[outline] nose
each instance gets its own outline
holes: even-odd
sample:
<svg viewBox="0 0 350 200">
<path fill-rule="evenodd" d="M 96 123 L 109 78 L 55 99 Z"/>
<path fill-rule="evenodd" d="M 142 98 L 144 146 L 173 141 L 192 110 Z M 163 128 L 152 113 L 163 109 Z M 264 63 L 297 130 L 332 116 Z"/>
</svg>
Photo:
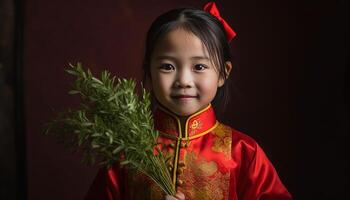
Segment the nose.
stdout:
<svg viewBox="0 0 350 200">
<path fill-rule="evenodd" d="M 189 70 L 185 68 L 182 68 L 182 69 L 178 71 L 176 78 L 175 85 L 175 87 L 180 88 L 189 88 L 193 87 L 193 79 L 192 72 Z"/>
</svg>

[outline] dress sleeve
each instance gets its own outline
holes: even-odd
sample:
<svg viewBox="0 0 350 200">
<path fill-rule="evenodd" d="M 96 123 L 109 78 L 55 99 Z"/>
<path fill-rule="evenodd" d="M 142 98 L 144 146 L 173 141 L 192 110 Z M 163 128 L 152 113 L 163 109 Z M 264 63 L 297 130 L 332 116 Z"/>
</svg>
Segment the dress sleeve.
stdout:
<svg viewBox="0 0 350 200">
<path fill-rule="evenodd" d="M 122 198 L 122 190 L 121 185 L 122 187 L 121 181 L 123 181 L 123 177 L 121 173 L 121 168 L 120 170 L 119 166 L 116 165 L 108 169 L 107 167 L 101 168 L 98 172 L 96 176 L 85 197 L 85 200 L 121 200 Z"/>
<path fill-rule="evenodd" d="M 288 200 L 292 199 L 290 194 L 285 187 L 279 178 L 277 173 L 275 169 L 261 148 L 257 143 L 255 149 L 254 155 L 245 172 L 242 176 L 241 188 L 241 198 L 239 199 L 248 200 Z"/>
</svg>

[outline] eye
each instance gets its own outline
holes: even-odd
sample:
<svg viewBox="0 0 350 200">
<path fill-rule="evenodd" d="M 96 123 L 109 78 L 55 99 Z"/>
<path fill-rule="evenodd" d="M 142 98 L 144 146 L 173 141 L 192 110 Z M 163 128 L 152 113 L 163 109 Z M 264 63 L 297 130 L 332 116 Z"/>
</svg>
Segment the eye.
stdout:
<svg viewBox="0 0 350 200">
<path fill-rule="evenodd" d="M 208 68 L 206 65 L 202 64 L 197 64 L 194 66 L 194 70 L 197 71 L 202 71 Z"/>
<path fill-rule="evenodd" d="M 162 64 L 159 68 L 163 71 L 174 71 L 175 69 L 175 68 L 172 64 L 164 63 L 166 64 Z"/>
</svg>

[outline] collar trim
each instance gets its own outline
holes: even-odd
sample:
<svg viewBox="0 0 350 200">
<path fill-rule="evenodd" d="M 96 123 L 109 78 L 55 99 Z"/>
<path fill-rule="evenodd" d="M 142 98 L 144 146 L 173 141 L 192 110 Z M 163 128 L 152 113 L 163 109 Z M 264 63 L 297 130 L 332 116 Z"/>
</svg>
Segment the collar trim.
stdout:
<svg viewBox="0 0 350 200">
<path fill-rule="evenodd" d="M 164 108 L 159 106 L 159 112 L 156 111 L 155 117 L 156 127 L 162 136 L 175 140 L 183 141 L 184 140 L 188 141 L 205 135 L 210 132 L 217 127 L 218 123 L 216 119 L 214 111 L 210 103 L 208 106 L 201 110 L 193 114 L 186 119 L 185 128 L 184 134 L 182 133 L 180 120 L 179 117 Z"/>
<path fill-rule="evenodd" d="M 187 137 L 179 137 L 165 133 L 166 132 L 159 131 L 162 136 L 175 140 L 185 141 L 190 140 L 192 140 L 205 135 L 210 132 L 214 129 L 220 124 L 218 123 L 220 122 L 216 121 L 215 125 L 211 128 L 201 133 L 197 134 L 193 136 L 188 137 L 188 139 L 185 138 Z"/>
</svg>

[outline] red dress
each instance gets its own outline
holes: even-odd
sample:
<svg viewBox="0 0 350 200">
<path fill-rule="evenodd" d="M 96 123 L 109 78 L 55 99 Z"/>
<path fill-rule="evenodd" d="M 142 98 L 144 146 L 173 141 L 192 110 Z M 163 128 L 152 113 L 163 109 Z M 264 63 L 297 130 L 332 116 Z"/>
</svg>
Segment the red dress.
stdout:
<svg viewBox="0 0 350 200">
<path fill-rule="evenodd" d="M 167 164 L 171 173 L 173 182 L 176 186 L 177 191 L 183 192 L 186 196 L 186 200 L 237 200 L 276 199 L 280 200 L 289 199 L 293 199 L 280 180 L 274 168 L 259 145 L 250 137 L 230 127 L 220 123 L 216 120 L 213 108 L 209 105 L 208 107 L 190 116 L 187 121 L 183 132 L 181 129 L 179 120 L 176 116 L 164 109 L 158 108 L 154 115 L 155 127 L 160 133 L 159 142 L 162 143 L 161 149 L 168 159 Z M 113 168 L 109 169 L 104 168 L 99 171 L 95 179 L 86 196 L 86 200 L 147 199 L 164 199 L 164 193 L 143 175 L 131 174 L 115 165 Z"/>
</svg>

